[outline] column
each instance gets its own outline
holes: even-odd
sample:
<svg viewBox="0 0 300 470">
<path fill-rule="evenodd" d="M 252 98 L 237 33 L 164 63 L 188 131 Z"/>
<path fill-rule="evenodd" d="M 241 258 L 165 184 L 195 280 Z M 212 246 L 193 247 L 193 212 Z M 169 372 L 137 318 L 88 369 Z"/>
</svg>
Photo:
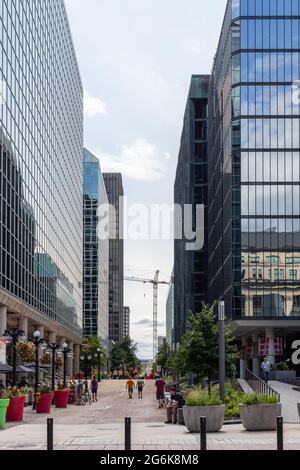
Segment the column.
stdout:
<svg viewBox="0 0 300 470">
<path fill-rule="evenodd" d="M 6 364 L 6 344 L 1 339 L 1 338 L 5 331 L 7 327 L 7 310 L 6 306 L 0 305 L 0 363 L 2 363 Z M 4 374 L 0 374 L 0 379 L 2 379 L 6 384 L 5 379 L 6 381 L 6 375 Z"/>
<path fill-rule="evenodd" d="M 49 332 L 48 337 L 48 343 L 51 344 L 56 344 L 56 333 L 54 332 Z"/>
<path fill-rule="evenodd" d="M 252 336 L 253 352 L 253 358 L 252 363 L 253 367 L 253 372 L 256 376 L 260 377 L 260 359 L 258 355 L 258 336 L 257 334 L 253 334 Z"/>
<path fill-rule="evenodd" d="M 72 377 L 73 377 L 73 357 L 68 357 L 67 360 L 67 376 Z M 73 342 L 69 342 L 68 345 L 68 346 L 71 351 L 69 352 L 73 352 Z"/>
<path fill-rule="evenodd" d="M 80 345 L 78 344 L 74 344 L 73 347 L 74 356 L 73 369 L 73 373 L 75 377 L 79 374 L 80 370 Z"/>
<path fill-rule="evenodd" d="M 266 328 L 265 333 L 266 337 L 268 340 L 268 354 L 267 358 L 271 365 L 275 364 L 275 352 L 274 329 L 272 328 Z"/>
<path fill-rule="evenodd" d="M 246 362 L 244 354 L 244 350 L 242 349 L 240 361 L 240 379 L 245 379 L 245 376 Z M 243 337 L 242 340 L 242 348 L 246 345 L 247 337 Z"/>
<path fill-rule="evenodd" d="M 65 342 L 66 344 L 66 338 L 64 337 L 60 337 L 59 340 L 59 345 L 62 347 Z M 63 375 L 63 366 L 60 366 L 59 368 L 59 372 L 61 375 L 62 377 Z M 64 356 L 63 355 L 61 356 L 64 361 Z"/>
<path fill-rule="evenodd" d="M 28 339 L 28 318 L 26 317 L 22 317 L 20 318 L 19 329 L 23 331 L 24 331 L 24 332 Z"/>
</svg>

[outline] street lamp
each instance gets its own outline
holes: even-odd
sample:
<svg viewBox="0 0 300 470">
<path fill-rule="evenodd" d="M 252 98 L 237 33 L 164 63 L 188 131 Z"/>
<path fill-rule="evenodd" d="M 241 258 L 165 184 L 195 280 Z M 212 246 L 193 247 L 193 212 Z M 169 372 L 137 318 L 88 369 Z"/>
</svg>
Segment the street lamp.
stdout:
<svg viewBox="0 0 300 470">
<path fill-rule="evenodd" d="M 14 329 L 6 330 L 3 336 L 3 340 L 4 340 L 6 344 L 12 344 L 12 386 L 16 386 L 16 378 L 17 358 L 17 354 L 16 350 L 17 342 L 20 341 L 25 341 L 27 338 L 24 331 L 22 330 L 16 329 L 12 328 Z"/>
<path fill-rule="evenodd" d="M 81 360 L 84 361 L 84 375 L 86 383 L 86 387 L 87 389 L 88 372 L 88 360 L 89 362 L 92 358 L 92 356 L 88 353 L 84 352 L 80 357 Z"/>
<path fill-rule="evenodd" d="M 39 347 L 43 348 L 41 349 L 46 349 L 47 347 L 47 343 L 42 337 L 41 339 L 41 334 L 38 330 L 33 333 L 33 342 L 35 346 L 35 377 L 34 392 L 33 409 L 36 409 L 36 396 L 38 388 L 39 378 Z"/>
<path fill-rule="evenodd" d="M 55 356 L 57 351 L 60 350 L 61 346 L 59 344 L 55 343 L 52 343 L 47 345 L 47 349 L 52 353 L 52 384 L 51 386 L 53 392 L 55 389 Z"/>
<path fill-rule="evenodd" d="M 66 388 L 66 384 L 67 366 L 67 357 L 73 357 L 73 353 L 72 352 L 69 348 L 67 343 L 64 343 L 62 346 L 62 352 L 64 357 L 63 376 L 63 387 Z"/>
<path fill-rule="evenodd" d="M 219 384 L 220 398 L 222 402 L 224 402 L 225 396 L 225 301 L 218 301 L 218 312 L 219 334 Z"/>
<path fill-rule="evenodd" d="M 99 348 L 97 348 L 97 354 L 96 352 L 95 357 L 97 357 L 98 374 L 98 382 L 102 381 L 101 380 L 100 368 L 101 366 L 100 360 L 101 356 L 101 349 Z"/>
</svg>

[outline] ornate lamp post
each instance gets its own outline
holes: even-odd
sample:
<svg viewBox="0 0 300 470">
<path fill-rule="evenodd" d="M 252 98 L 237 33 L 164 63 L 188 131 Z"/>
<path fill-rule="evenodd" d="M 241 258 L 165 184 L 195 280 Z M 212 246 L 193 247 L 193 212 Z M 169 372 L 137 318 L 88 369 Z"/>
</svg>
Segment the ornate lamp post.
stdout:
<svg viewBox="0 0 300 470">
<path fill-rule="evenodd" d="M 73 353 L 72 352 L 69 348 L 67 343 L 64 343 L 62 346 L 62 352 L 64 357 L 63 374 L 63 387 L 66 388 L 66 384 L 67 366 L 67 358 L 69 357 L 73 357 Z"/>
<path fill-rule="evenodd" d="M 101 349 L 99 348 L 97 348 L 97 354 L 96 352 L 95 357 L 97 357 L 98 376 L 98 382 L 102 381 L 101 380 L 100 367 L 101 369 Z"/>
<path fill-rule="evenodd" d="M 35 346 L 35 377 L 34 392 L 33 409 L 36 409 L 36 396 L 38 388 L 39 378 L 39 347 L 43 348 L 41 349 L 46 349 L 47 347 L 47 343 L 44 339 L 40 337 L 41 335 L 40 331 L 35 331 L 33 334 L 33 342 Z"/>
<path fill-rule="evenodd" d="M 25 341 L 27 338 L 24 331 L 23 330 L 15 329 L 9 329 L 11 330 L 6 330 L 3 336 L 3 340 L 8 344 L 12 344 L 12 386 L 16 386 L 16 377 L 17 359 L 17 355 L 16 348 L 18 341 Z"/>
<path fill-rule="evenodd" d="M 81 360 L 84 361 L 84 375 L 86 383 L 86 387 L 87 389 L 88 372 L 88 361 L 90 361 L 92 357 L 90 354 L 85 352 L 80 357 Z"/>
<path fill-rule="evenodd" d="M 55 343 L 50 343 L 52 344 L 48 344 L 47 348 L 52 354 L 52 384 L 51 386 L 53 392 L 55 389 L 55 356 L 57 351 L 61 349 L 61 347 L 60 345 Z"/>
</svg>

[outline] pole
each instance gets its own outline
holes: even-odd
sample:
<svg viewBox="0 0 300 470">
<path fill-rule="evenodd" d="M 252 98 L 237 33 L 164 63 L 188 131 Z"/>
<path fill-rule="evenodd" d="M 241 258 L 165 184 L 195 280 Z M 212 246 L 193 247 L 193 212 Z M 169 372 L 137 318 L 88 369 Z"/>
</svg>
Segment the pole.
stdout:
<svg viewBox="0 0 300 470">
<path fill-rule="evenodd" d="M 55 352 L 56 348 L 54 344 L 52 344 L 52 391 L 55 391 Z"/>
<path fill-rule="evenodd" d="M 130 451 L 131 449 L 131 418 L 129 417 L 125 417 L 125 449 L 126 451 Z"/>
<path fill-rule="evenodd" d="M 219 332 L 219 386 L 220 398 L 222 402 L 224 402 L 225 396 L 225 301 L 220 301 L 218 305 L 218 310 Z"/>
<path fill-rule="evenodd" d="M 100 372 L 100 366 L 101 368 L 100 360 L 100 352 L 98 352 L 98 381 L 99 383 L 101 379 Z"/>
<path fill-rule="evenodd" d="M 35 341 L 36 352 L 35 363 L 35 378 L 34 393 L 33 408 L 35 411 L 36 407 L 36 396 L 38 388 L 39 374 L 39 342 L 37 341 Z"/>
<path fill-rule="evenodd" d="M 64 360 L 63 375 L 63 387 L 66 388 L 66 380 L 67 364 L 67 350 L 64 350 L 63 352 L 64 356 Z"/>
<path fill-rule="evenodd" d="M 17 339 L 17 335 L 14 331 L 12 334 L 12 363 L 13 361 L 12 368 L 13 368 L 12 373 L 12 386 L 15 386 L 16 384 L 16 369 L 17 365 L 16 350 Z"/>
<path fill-rule="evenodd" d="M 53 451 L 53 418 L 47 418 L 47 450 L 49 451 Z"/>
<path fill-rule="evenodd" d="M 284 450 L 283 437 L 283 418 L 281 417 L 277 417 L 277 449 L 278 451 L 282 451 Z"/>
<path fill-rule="evenodd" d="M 206 417 L 201 417 L 200 420 L 200 447 L 201 451 L 206 451 L 207 449 L 207 437 L 206 430 L 207 432 L 206 423 Z"/>
</svg>

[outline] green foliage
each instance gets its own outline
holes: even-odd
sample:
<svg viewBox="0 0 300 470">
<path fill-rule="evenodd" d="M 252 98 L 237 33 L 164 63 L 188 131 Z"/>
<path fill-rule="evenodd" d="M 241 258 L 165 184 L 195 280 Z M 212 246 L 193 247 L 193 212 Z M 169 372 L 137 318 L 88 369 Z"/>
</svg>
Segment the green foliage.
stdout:
<svg viewBox="0 0 300 470">
<path fill-rule="evenodd" d="M 286 361 L 282 361 L 280 362 L 279 362 L 273 365 L 272 368 L 275 371 L 285 371 L 289 370 L 289 367 Z"/>
<path fill-rule="evenodd" d="M 226 406 L 225 413 L 226 417 L 239 417 L 240 413 L 239 412 L 239 405 L 242 401 L 244 396 L 244 393 L 240 391 L 236 390 L 230 382 L 229 381 L 226 385 L 225 394 L 225 400 L 224 402 Z"/>
<path fill-rule="evenodd" d="M 83 340 L 81 346 L 81 351 L 83 354 L 87 354 L 91 356 L 91 361 L 90 359 L 89 363 L 91 366 L 96 367 L 98 366 L 98 356 L 97 358 L 98 349 L 100 349 L 100 366 L 102 367 L 106 367 L 107 363 L 107 354 L 102 345 L 100 340 L 97 336 L 93 336 Z M 82 364 L 82 369 L 84 366 L 84 364 Z"/>
<path fill-rule="evenodd" d="M 214 390 L 210 395 L 208 391 L 201 389 L 197 388 L 188 393 L 186 397 L 186 406 L 212 406 L 221 405 L 222 403 L 219 397 L 219 396 L 218 392 Z"/>
<path fill-rule="evenodd" d="M 126 337 L 123 341 L 119 343 L 115 343 L 112 348 L 111 357 L 111 366 L 113 370 L 122 368 L 124 372 L 126 370 L 133 368 L 140 367 L 141 363 L 139 359 L 138 359 L 136 355 L 137 351 L 137 346 L 130 337 Z"/>
<path fill-rule="evenodd" d="M 218 323 L 216 318 L 215 309 L 216 304 L 210 305 L 203 304 L 202 311 L 196 315 L 191 314 L 188 320 L 188 326 L 186 334 L 183 337 L 180 345 L 172 361 L 173 368 L 183 375 L 191 372 L 195 373 L 201 378 L 208 378 L 209 390 L 210 392 L 210 384 L 213 376 L 218 374 L 219 359 L 218 355 L 219 333 Z M 235 371 L 236 361 L 238 357 L 237 347 L 234 343 L 234 338 L 228 325 L 225 325 L 225 343 L 226 371 L 229 376 L 234 375 Z"/>
<path fill-rule="evenodd" d="M 269 404 L 276 404 L 280 402 L 278 395 L 259 395 L 255 393 L 251 394 L 244 394 L 240 403 L 246 405 L 250 405 Z"/>
<path fill-rule="evenodd" d="M 157 354 L 155 359 L 155 363 L 156 365 L 160 365 L 162 369 L 162 372 L 165 373 L 167 369 L 171 369 L 172 367 L 172 357 L 174 353 L 172 351 L 170 347 L 166 341 L 164 341 L 162 345 L 160 347 Z"/>
</svg>

